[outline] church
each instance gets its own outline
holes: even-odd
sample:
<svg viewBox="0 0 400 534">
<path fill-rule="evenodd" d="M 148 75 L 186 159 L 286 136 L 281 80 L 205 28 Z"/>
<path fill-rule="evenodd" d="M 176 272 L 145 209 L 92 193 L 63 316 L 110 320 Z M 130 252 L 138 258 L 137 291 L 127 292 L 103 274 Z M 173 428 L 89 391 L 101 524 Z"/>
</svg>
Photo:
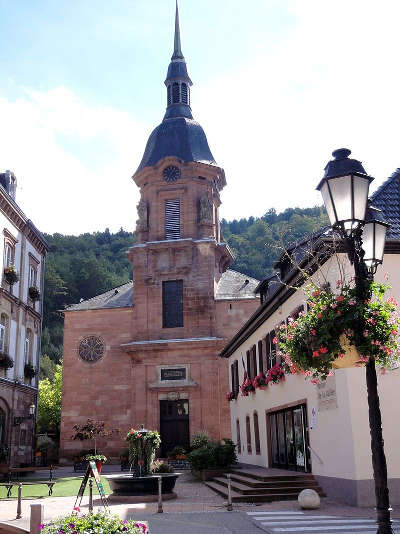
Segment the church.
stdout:
<svg viewBox="0 0 400 534">
<path fill-rule="evenodd" d="M 135 242 L 128 252 L 133 272 L 133 281 L 70 307 L 64 310 L 63 396 L 60 451 L 60 462 L 68 462 L 83 445 L 71 438 L 73 425 L 83 423 L 89 418 L 104 421 L 108 429 L 120 428 L 123 435 L 112 437 L 100 444 L 101 452 L 115 459 L 125 447 L 123 439 L 129 428 L 143 426 L 160 431 L 162 440 L 161 456 L 165 457 L 174 446 L 180 445 L 187 449 L 194 433 L 204 429 L 215 440 L 231 436 L 229 406 L 225 396 L 229 388 L 228 361 L 217 356 L 225 344 L 255 311 L 259 303 L 254 293 L 258 281 L 229 269 L 234 258 L 221 233 L 219 218 L 220 194 L 226 183 L 224 171 L 215 161 L 202 128 L 193 118 L 190 102 L 191 82 L 182 50 L 177 6 L 175 21 L 174 49 L 166 78 L 167 106 L 163 121 L 150 135 L 140 164 L 132 178 L 140 190 Z"/>
</svg>

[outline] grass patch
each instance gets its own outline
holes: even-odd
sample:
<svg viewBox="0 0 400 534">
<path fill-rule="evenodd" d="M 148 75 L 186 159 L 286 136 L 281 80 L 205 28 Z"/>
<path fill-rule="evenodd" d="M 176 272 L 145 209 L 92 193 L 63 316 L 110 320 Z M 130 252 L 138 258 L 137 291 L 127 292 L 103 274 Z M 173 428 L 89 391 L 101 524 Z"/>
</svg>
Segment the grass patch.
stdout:
<svg viewBox="0 0 400 534">
<path fill-rule="evenodd" d="M 53 493 L 52 497 L 57 497 L 76 496 L 79 490 L 83 477 L 68 477 L 56 479 L 57 483 L 53 487 Z M 36 484 L 32 485 L 22 485 L 22 498 L 41 498 L 48 497 L 48 486 L 44 484 Z M 103 477 L 101 477 L 105 493 L 107 494 L 111 493 L 110 487 L 107 480 Z M 7 490 L 4 486 L 0 486 L 0 498 L 2 499 L 6 498 Z M 14 486 L 12 490 L 12 498 L 17 498 L 17 486 Z M 93 494 L 98 495 L 97 485 L 93 479 Z M 27 482 L 37 482 L 38 479 L 27 479 L 21 480 L 22 483 Z M 89 484 L 88 482 L 84 495 L 89 495 Z M 4 483 L 6 481 L 1 481 L 0 483 Z M 46 481 L 49 479 L 42 479 Z"/>
</svg>

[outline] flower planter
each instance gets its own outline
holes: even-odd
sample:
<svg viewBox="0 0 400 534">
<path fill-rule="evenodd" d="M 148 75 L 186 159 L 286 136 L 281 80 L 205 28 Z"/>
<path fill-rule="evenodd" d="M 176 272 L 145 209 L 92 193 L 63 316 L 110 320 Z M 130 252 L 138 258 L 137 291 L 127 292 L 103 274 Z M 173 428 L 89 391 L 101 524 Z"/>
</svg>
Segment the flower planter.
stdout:
<svg viewBox="0 0 400 534">
<path fill-rule="evenodd" d="M 32 301 L 36 301 L 40 299 L 40 293 L 38 288 L 34 286 L 30 286 L 28 289 L 28 293 L 29 297 Z"/>
<path fill-rule="evenodd" d="M 332 364 L 333 369 L 338 369 L 355 367 L 360 360 L 360 356 L 355 346 L 354 345 L 350 345 L 346 337 L 343 334 L 340 338 L 340 342 L 345 351 L 343 358 L 336 358 Z"/>
<path fill-rule="evenodd" d="M 100 460 L 98 460 L 95 462 L 97 470 L 100 476 L 100 474 L 101 474 L 103 462 Z"/>
</svg>

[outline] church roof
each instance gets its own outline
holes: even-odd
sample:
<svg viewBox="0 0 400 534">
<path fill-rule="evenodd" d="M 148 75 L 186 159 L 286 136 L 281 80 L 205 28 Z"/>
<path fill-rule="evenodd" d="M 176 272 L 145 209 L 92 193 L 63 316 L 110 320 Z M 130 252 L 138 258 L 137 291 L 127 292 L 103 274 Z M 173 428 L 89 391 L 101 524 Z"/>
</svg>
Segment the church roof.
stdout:
<svg viewBox="0 0 400 534">
<path fill-rule="evenodd" d="M 178 5 L 176 5 L 174 44 L 174 51 L 169 65 L 165 84 L 167 88 L 167 108 L 163 121 L 151 134 L 146 146 L 142 160 L 135 174 L 144 168 L 156 165 L 162 159 L 169 156 L 178 158 L 183 162 L 197 162 L 212 165 L 217 165 L 211 152 L 203 128 L 193 118 L 190 105 L 190 87 L 192 83 L 188 73 L 185 59 L 182 52 L 179 19 Z"/>
<path fill-rule="evenodd" d="M 72 305 L 67 307 L 65 311 L 79 311 L 105 309 L 125 308 L 133 306 L 133 294 L 134 290 L 132 280 L 125 284 L 110 290 L 104 293 Z M 228 300 L 250 298 L 256 298 L 254 291 L 259 281 L 233 270 L 227 270 L 222 276 L 218 284 L 216 294 L 216 300 Z"/>
</svg>

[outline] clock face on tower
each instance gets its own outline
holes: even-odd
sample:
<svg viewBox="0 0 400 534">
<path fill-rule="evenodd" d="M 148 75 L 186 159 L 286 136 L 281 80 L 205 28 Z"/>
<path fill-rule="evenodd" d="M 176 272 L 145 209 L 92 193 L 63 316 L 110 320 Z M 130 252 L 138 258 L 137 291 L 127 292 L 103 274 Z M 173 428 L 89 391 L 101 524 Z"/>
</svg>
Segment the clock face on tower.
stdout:
<svg viewBox="0 0 400 534">
<path fill-rule="evenodd" d="M 174 182 L 178 180 L 180 176 L 180 170 L 178 167 L 174 166 L 167 166 L 163 171 L 163 176 L 165 181 L 168 182 Z"/>
</svg>

